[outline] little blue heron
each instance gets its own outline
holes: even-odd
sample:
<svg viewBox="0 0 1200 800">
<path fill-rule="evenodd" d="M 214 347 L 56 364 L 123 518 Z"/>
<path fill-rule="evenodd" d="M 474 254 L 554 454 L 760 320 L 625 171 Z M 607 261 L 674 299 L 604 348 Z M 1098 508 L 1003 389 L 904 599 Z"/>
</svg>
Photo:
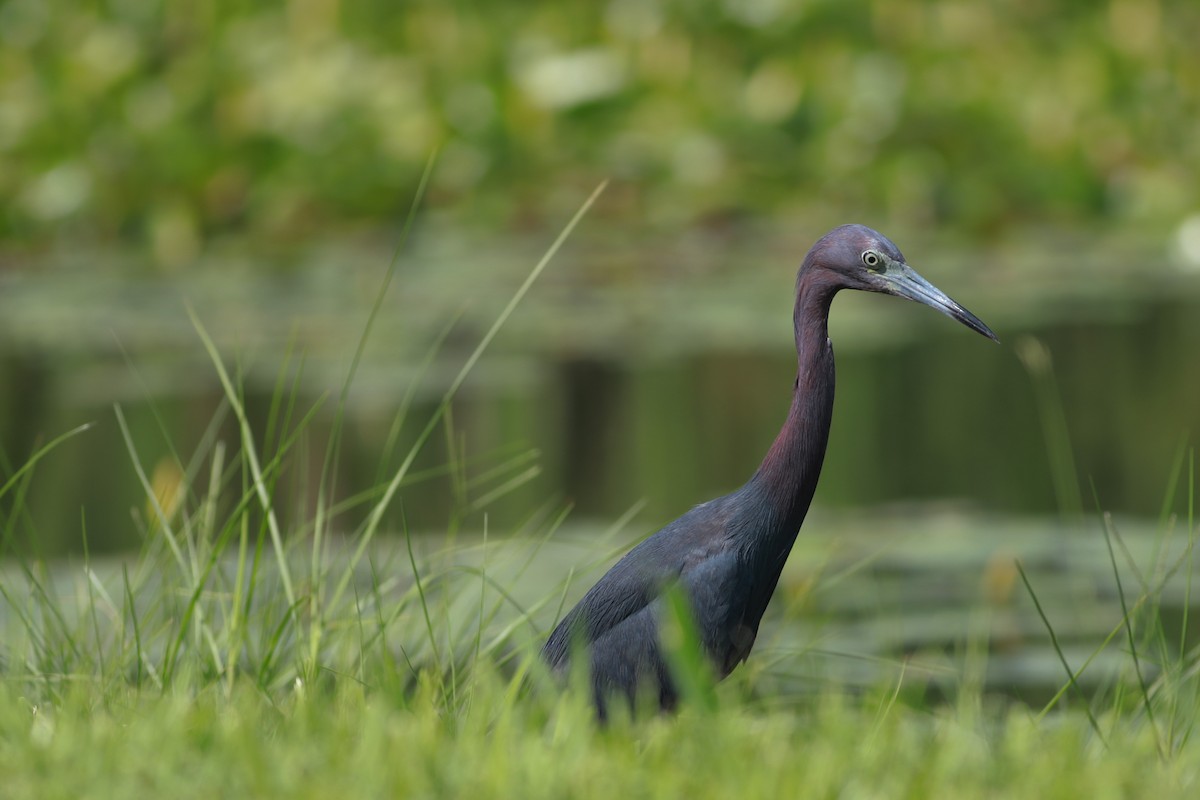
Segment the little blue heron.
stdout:
<svg viewBox="0 0 1200 800">
<path fill-rule="evenodd" d="M 864 225 L 844 225 L 831 230 L 809 250 L 798 272 L 793 320 L 798 366 L 790 409 L 782 428 L 754 475 L 737 491 L 695 507 L 632 549 L 586 593 L 549 636 L 541 654 L 556 674 L 566 672 L 573 652 L 588 652 L 594 700 L 601 718 L 606 715 L 606 702 L 615 694 L 633 701 L 642 692 L 657 696 L 661 709 L 673 709 L 678 698 L 659 640 L 659 620 L 667 610 L 669 586 L 678 586 L 688 601 L 701 644 L 719 680 L 725 677 L 750 654 L 762 618 L 813 497 L 827 444 L 833 406 L 835 376 L 833 350 L 826 328 L 832 297 L 843 288 L 897 295 L 930 306 L 994 341 L 999 340 L 983 322 L 919 275 L 889 239 Z"/>
</svg>

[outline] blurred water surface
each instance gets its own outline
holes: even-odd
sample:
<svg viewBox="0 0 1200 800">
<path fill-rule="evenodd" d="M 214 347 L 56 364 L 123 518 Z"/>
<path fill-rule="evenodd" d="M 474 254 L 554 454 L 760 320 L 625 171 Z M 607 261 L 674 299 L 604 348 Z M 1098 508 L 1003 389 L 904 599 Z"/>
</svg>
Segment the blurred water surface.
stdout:
<svg viewBox="0 0 1200 800">
<path fill-rule="evenodd" d="M 1005 515 L 1056 514 L 1062 510 L 1047 448 L 1065 448 L 1039 416 L 1034 386 L 1016 353 L 1034 336 L 1049 352 L 1080 486 L 1094 485 L 1103 508 L 1140 517 L 1159 514 L 1176 454 L 1200 426 L 1200 278 L 1172 264 L 1168 249 L 1078 236 L 998 247 L 898 237 L 912 264 L 992 325 L 1005 342 L 999 347 L 914 304 L 848 291 L 834 303 L 831 329 L 839 366 L 834 426 L 816 505 L 842 509 L 934 502 Z M 511 528 L 545 502 L 573 505 L 573 519 L 611 519 L 644 500 L 638 524 L 649 530 L 704 499 L 734 488 L 751 474 L 785 416 L 794 372 L 789 310 L 795 265 L 817 232 L 751 230 L 635 240 L 581 230 L 507 324 L 454 401 L 448 435 L 436 434 L 416 463 L 432 469 L 466 457 L 461 473 L 468 482 L 515 457 L 513 470 L 468 486 L 442 475 L 402 494 L 406 517 L 418 530 L 480 525 L 484 509 L 495 532 Z M 0 286 L 0 439 L 9 473 L 45 441 L 85 421 L 96 425 L 41 462 L 23 500 L 39 551 L 51 555 L 80 548 L 82 510 L 94 551 L 135 547 L 145 500 L 111 406 L 121 404 L 143 469 L 189 461 L 220 406 L 221 387 L 185 309 L 190 305 L 217 341 L 231 370 L 241 375 L 252 426 L 263 438 L 274 394 L 294 400 L 297 417 L 324 397 L 288 475 L 284 510 L 311 500 L 339 392 L 389 260 L 385 247 L 310 249 L 286 275 L 260 269 L 246 256 L 220 256 L 180 277 L 130 277 L 129 253 L 61 255 L 51 269 L 12 271 Z M 342 497 L 380 484 L 395 467 L 454 375 L 540 254 L 549 237 L 480 240 L 442 235 L 434 228 L 402 258 L 349 394 L 338 481 Z M 414 400 L 389 458 L 385 446 L 402 398 L 412 389 Z M 479 504 L 508 482 L 539 466 L 541 472 L 496 501 Z M 235 428 L 227 414 L 217 436 L 235 445 Z M 351 511 L 340 524 L 349 530 L 359 517 Z"/>
</svg>

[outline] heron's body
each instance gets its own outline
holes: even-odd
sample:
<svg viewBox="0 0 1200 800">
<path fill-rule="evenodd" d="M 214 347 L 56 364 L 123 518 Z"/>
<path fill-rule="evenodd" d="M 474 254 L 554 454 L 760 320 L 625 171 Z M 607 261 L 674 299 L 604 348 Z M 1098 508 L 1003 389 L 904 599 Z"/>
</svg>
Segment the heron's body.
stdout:
<svg viewBox="0 0 1200 800">
<path fill-rule="evenodd" d="M 842 288 L 885 290 L 840 268 L 852 252 L 855 263 L 873 253 L 889 262 L 871 276 L 898 279 L 904 258 L 889 240 L 862 226 L 842 226 L 821 239 L 808 254 L 798 274 L 793 320 L 799 366 L 786 422 L 753 477 L 737 491 L 695 507 L 632 549 L 595 584 L 562 620 L 544 645 L 543 656 L 554 670 L 565 670 L 577 641 L 588 650 L 596 703 L 603 715 L 608 695 L 617 694 L 633 699 L 639 692 L 656 691 L 662 708 L 674 707 L 677 697 L 659 642 L 658 627 L 668 586 L 679 585 L 688 597 L 701 642 L 719 679 L 724 677 L 749 655 L 761 621 L 814 494 L 826 448 L 833 407 L 835 377 L 833 351 L 826 329 L 832 297 Z M 937 307 L 994 339 L 987 327 L 939 292 L 949 306 Z M 895 263 L 895 274 L 886 272 Z"/>
</svg>

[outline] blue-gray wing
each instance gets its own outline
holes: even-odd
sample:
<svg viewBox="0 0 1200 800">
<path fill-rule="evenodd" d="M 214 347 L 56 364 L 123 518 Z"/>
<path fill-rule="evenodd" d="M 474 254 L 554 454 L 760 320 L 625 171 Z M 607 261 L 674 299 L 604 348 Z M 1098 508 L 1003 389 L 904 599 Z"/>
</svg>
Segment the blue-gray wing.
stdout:
<svg viewBox="0 0 1200 800">
<path fill-rule="evenodd" d="M 686 569 L 682 576 L 682 582 L 690 601 L 692 614 L 704 648 L 711 659 L 720 679 L 726 677 L 749 653 L 757 633 L 757 620 L 747 620 L 746 613 L 747 588 L 739 579 L 745 575 L 736 550 L 729 548 L 711 554 Z"/>
<path fill-rule="evenodd" d="M 643 664 L 649 655 L 657 656 L 657 601 L 669 585 L 681 583 L 691 597 L 702 628 L 720 629 L 728 613 L 736 556 L 728 547 L 724 529 L 726 497 L 697 507 L 633 549 L 592 587 L 552 633 L 543 649 L 543 656 L 553 668 L 562 668 L 567 663 L 574 640 L 593 650 L 593 669 L 600 674 L 607 659 Z M 611 666 L 618 673 L 627 669 L 614 662 Z"/>
<path fill-rule="evenodd" d="M 590 647 L 622 623 L 646 609 L 664 590 L 666 586 L 677 580 L 684 565 L 684 558 L 670 559 L 655 550 L 652 537 L 643 542 L 628 553 L 588 591 L 575 607 L 562 619 L 543 647 L 543 656 L 551 667 L 558 669 L 566 665 L 574 642 Z"/>
</svg>

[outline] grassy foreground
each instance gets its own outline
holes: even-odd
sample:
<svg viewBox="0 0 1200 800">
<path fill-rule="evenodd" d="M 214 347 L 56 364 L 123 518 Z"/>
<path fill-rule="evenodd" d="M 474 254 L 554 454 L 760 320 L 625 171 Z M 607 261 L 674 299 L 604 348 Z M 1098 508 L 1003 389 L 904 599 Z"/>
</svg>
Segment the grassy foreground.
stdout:
<svg viewBox="0 0 1200 800">
<path fill-rule="evenodd" d="M 707 715 L 690 709 L 674 718 L 652 719 L 597 731 L 584 709 L 568 700 L 513 699 L 485 679 L 473 688 L 469 711 L 449 716 L 429 695 L 401 698 L 345 681 L 330 692 L 308 697 L 301 690 L 272 701 L 250 687 L 240 686 L 229 696 L 210 687 L 168 692 L 107 691 L 81 684 L 59 706 L 33 706 L 9 686 L 0 705 L 0 761 L 5 797 L 414 797 L 956 797 L 1193 797 L 1200 770 L 1200 749 L 1193 743 L 1163 762 L 1148 727 L 1126 723 L 1110 731 L 1108 748 L 1100 744 L 1082 715 L 1061 715 L 1038 724 L 1025 709 L 996 715 L 949 708 L 926 711 L 829 694 L 801 711 L 763 712 L 732 706 Z"/>
<path fill-rule="evenodd" d="M 561 691 L 541 674 L 535 649 L 572 589 L 529 568 L 564 516 L 553 509 L 538 512 L 501 546 L 488 539 L 485 515 L 482 544 L 458 540 L 458 532 L 530 475 L 528 453 L 456 459 L 443 469 L 416 470 L 417 454 L 436 430 L 455 442 L 450 400 L 486 346 L 562 241 L 560 236 L 465 363 L 435 415 L 409 429 L 403 401 L 381 460 L 381 483 L 347 499 L 333 495 L 341 417 L 358 358 L 350 368 L 323 458 L 312 458 L 306 427 L 318 410 L 296 408 L 293 369 L 281 367 L 278 393 L 263 430 L 252 429 L 238 379 L 195 320 L 225 390 L 225 408 L 192 454 L 177 452 L 148 470 L 119 408 L 115 415 L 135 471 L 146 488 L 142 554 L 121 563 L 46 564 L 28 550 L 37 530 L 22 500 L 40 459 L 80 431 L 56 438 L 15 470 L 0 462 L 0 545 L 10 558 L 0 564 L 0 800 L 28 797 L 797 797 L 1192 797 L 1200 786 L 1200 745 L 1192 734 L 1198 713 L 1198 651 L 1167 635 L 1156 602 L 1167 575 L 1192 566 L 1194 495 L 1189 492 L 1183 555 L 1126 590 L 1113 570 L 1126 616 L 1110 637 L 1127 640 L 1131 670 L 1098 695 L 1083 697 L 1065 669 L 1064 692 L 1040 712 L 985 696 L 977 688 L 984 648 L 970 645 L 962 678 L 949 701 L 933 705 L 908 685 L 900 663 L 893 682 L 866 693 L 822 680 L 805 697 L 780 696 L 755 679 L 762 652 L 715 690 L 683 625 L 671 654 L 686 701 L 677 716 L 622 719 L 598 729 L 582 691 Z M 438 550 L 408 534 L 401 505 L 403 493 L 432 477 L 451 479 L 459 502 Z M 400 547 L 385 548 L 376 534 L 389 528 L 404 533 Z M 297 467 L 316 462 L 319 475 Z M 236 435 L 220 436 L 225 420 Z"/>
</svg>

